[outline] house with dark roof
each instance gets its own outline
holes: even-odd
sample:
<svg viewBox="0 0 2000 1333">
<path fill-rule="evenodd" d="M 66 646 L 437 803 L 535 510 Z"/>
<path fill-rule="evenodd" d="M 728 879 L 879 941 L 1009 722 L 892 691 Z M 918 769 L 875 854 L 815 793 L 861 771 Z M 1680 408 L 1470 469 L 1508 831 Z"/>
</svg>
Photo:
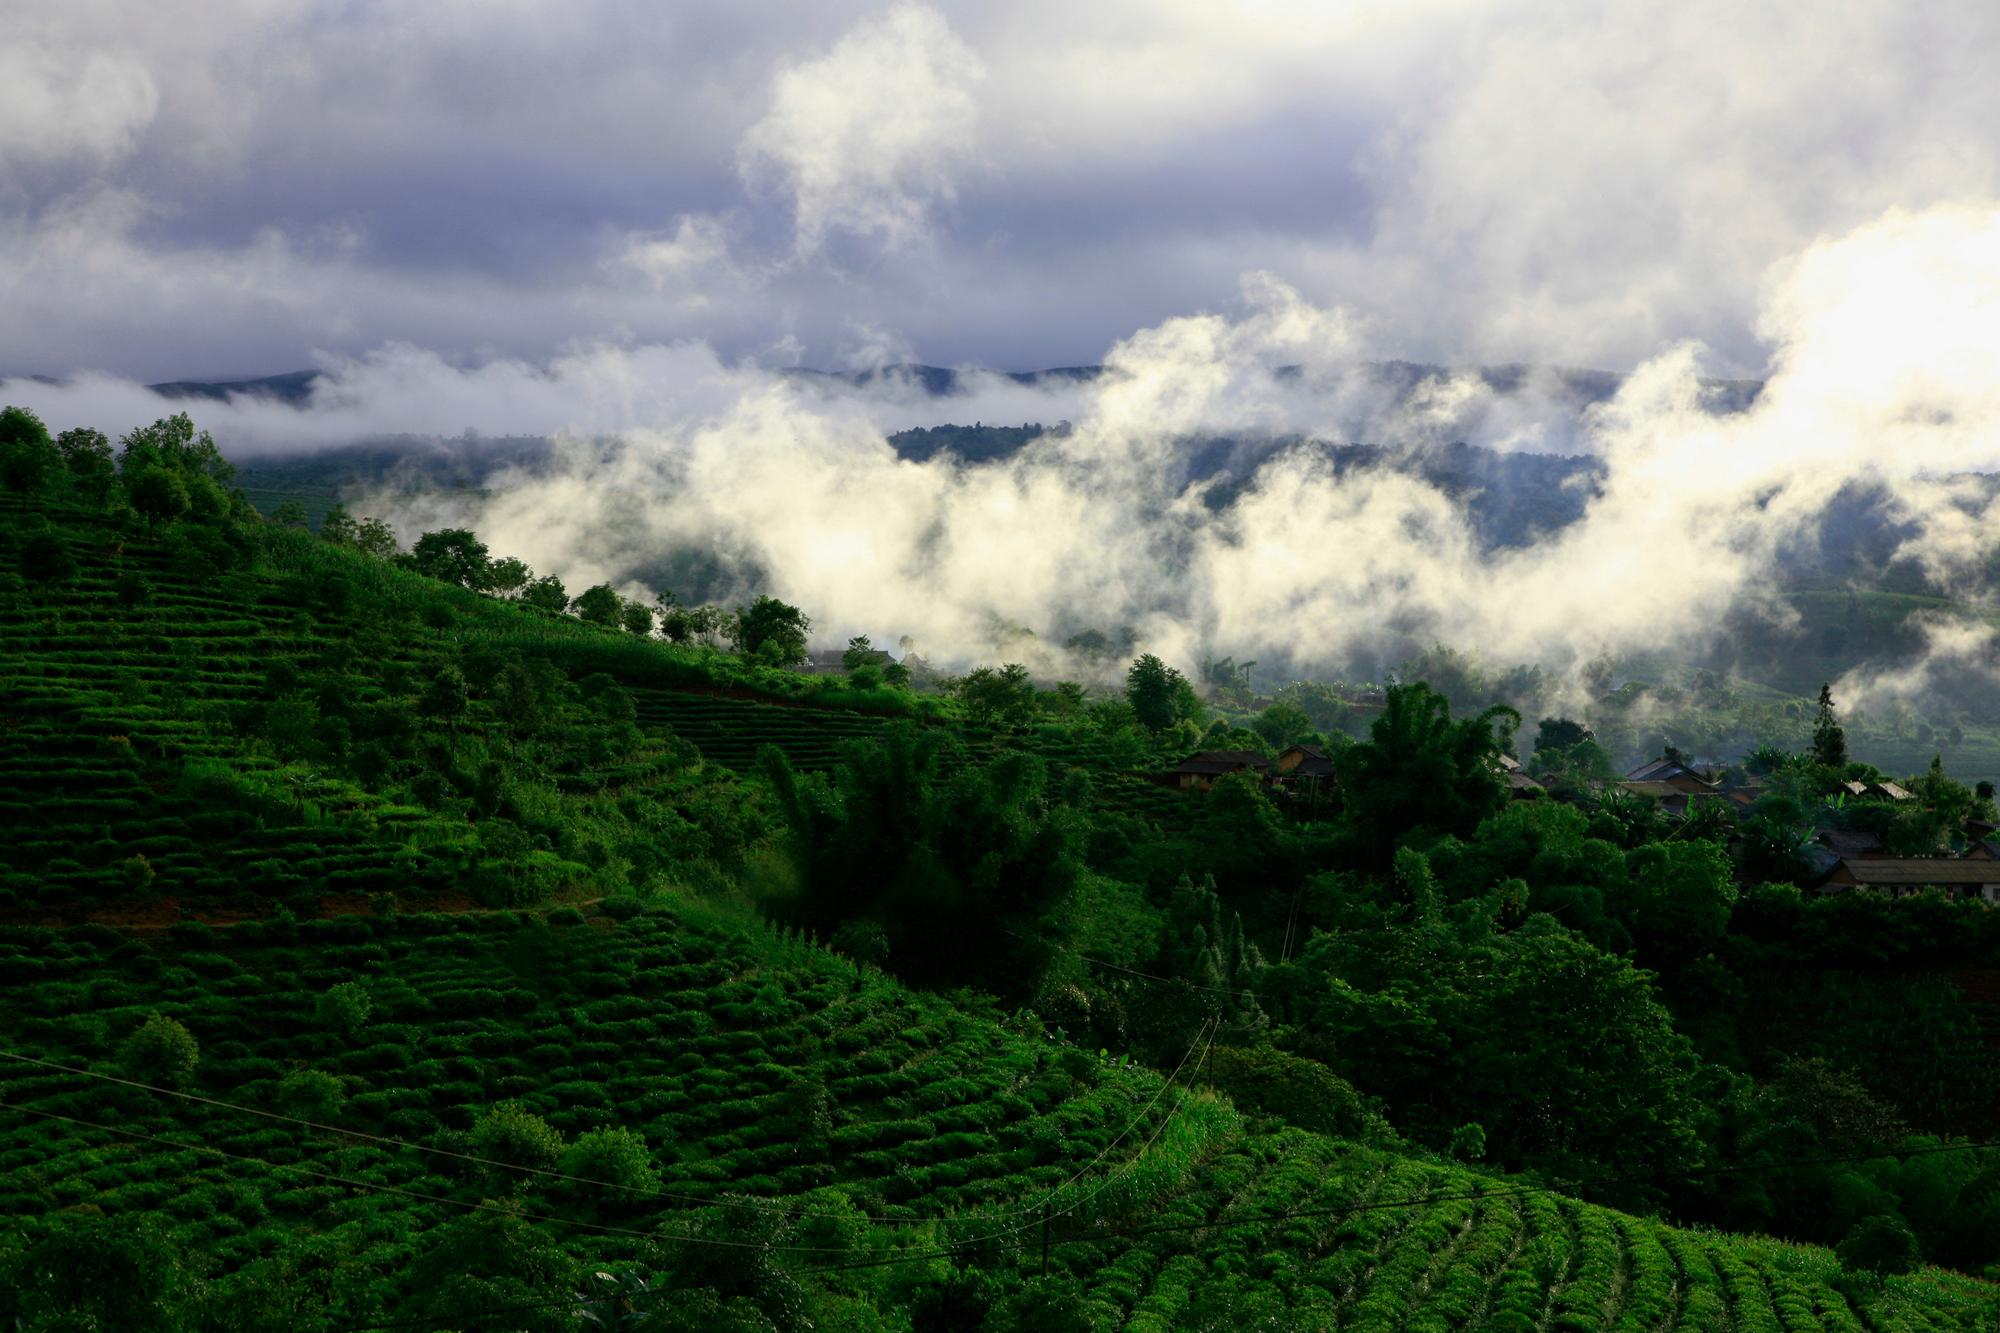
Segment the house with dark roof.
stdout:
<svg viewBox="0 0 2000 1333">
<path fill-rule="evenodd" d="M 806 662 L 797 668 L 801 673 L 817 675 L 844 675 L 850 670 L 845 661 L 846 649 L 824 649 L 810 653 Z M 882 667 L 897 661 L 893 655 L 883 650 L 870 648 L 863 657 L 864 664 Z"/>
<path fill-rule="evenodd" d="M 1991 905 L 2000 905 L 2000 861 L 1986 859 L 1858 857 L 1840 860 L 1822 883 L 1826 891 L 1868 891 L 1900 898 L 1935 889 L 1949 897 L 1977 899 Z"/>
<path fill-rule="evenodd" d="M 1817 842 L 1842 860 L 1861 859 L 1879 859 L 1887 857 L 1888 853 L 1879 834 L 1868 830 L 1850 829 L 1825 829 L 1817 835 Z"/>
<path fill-rule="evenodd" d="M 1183 790 L 1208 790 L 1219 777 L 1238 772 L 1252 772 L 1262 776 L 1270 772 L 1272 762 L 1256 750 L 1235 750 L 1231 751 L 1206 751 L 1193 754 L 1162 776 L 1166 780 L 1162 785 L 1171 785 Z"/>
<path fill-rule="evenodd" d="M 1545 794 L 1546 787 L 1526 772 L 1514 756 L 1502 753 L 1497 756 L 1496 763 L 1509 789 L 1510 799 L 1530 798 Z"/>
<path fill-rule="evenodd" d="M 1320 745 L 1298 744 L 1289 747 L 1279 754 L 1272 764 L 1272 777 L 1282 780 L 1327 780 L 1335 777 L 1335 764 Z"/>
<path fill-rule="evenodd" d="M 1640 766 L 1627 774 L 1623 786 L 1630 787 L 1634 784 L 1661 784 L 1665 787 L 1687 795 L 1707 795 L 1719 792 L 1718 784 L 1677 760 L 1661 758 Z"/>
</svg>

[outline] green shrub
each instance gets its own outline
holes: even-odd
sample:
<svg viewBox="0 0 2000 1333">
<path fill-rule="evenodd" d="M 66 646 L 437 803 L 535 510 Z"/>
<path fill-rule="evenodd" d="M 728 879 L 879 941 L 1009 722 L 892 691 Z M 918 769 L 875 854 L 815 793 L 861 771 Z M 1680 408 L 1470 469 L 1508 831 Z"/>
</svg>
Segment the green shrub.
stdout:
<svg viewBox="0 0 2000 1333">
<path fill-rule="evenodd" d="M 474 1125 L 470 1138 L 473 1154 L 507 1166 L 545 1170 L 555 1167 L 562 1156 L 564 1144 L 561 1134 L 540 1117 L 530 1112 L 517 1102 L 503 1102 L 488 1110 Z M 496 1170 L 494 1174 L 501 1179 L 514 1179 L 511 1173 Z"/>
<path fill-rule="evenodd" d="M 199 1047 L 193 1035 L 180 1023 L 155 1011 L 125 1040 L 120 1050 L 120 1062 L 128 1076 L 140 1082 L 177 1088 L 191 1082 L 199 1060 Z"/>
<path fill-rule="evenodd" d="M 276 1093 L 277 1104 L 286 1114 L 322 1123 L 334 1121 L 342 1111 L 346 1099 L 345 1088 L 339 1079 L 323 1071 L 314 1069 L 299 1069 L 285 1076 L 279 1084 Z"/>
<path fill-rule="evenodd" d="M 580 1180 L 566 1182 L 573 1193 L 603 1205 L 640 1202 L 645 1194 L 658 1188 L 659 1177 L 644 1137 L 625 1127 L 593 1129 L 580 1135 L 561 1156 L 561 1171 Z"/>
</svg>

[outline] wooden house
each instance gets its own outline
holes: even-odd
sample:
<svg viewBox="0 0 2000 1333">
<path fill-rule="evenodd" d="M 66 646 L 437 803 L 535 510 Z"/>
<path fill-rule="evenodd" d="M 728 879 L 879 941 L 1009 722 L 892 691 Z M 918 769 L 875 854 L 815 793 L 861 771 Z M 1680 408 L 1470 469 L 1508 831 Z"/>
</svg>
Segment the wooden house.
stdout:
<svg viewBox="0 0 2000 1333">
<path fill-rule="evenodd" d="M 1335 764 L 1320 746 L 1306 744 L 1297 744 L 1287 748 L 1272 762 L 1271 773 L 1274 778 L 1290 781 L 1330 781 L 1335 775 Z"/>
<path fill-rule="evenodd" d="M 1514 756 L 1503 753 L 1497 757 L 1497 764 L 1508 787 L 1511 799 L 1533 798 L 1546 793 L 1545 787 L 1525 771 L 1519 761 Z"/>
<path fill-rule="evenodd" d="M 1934 889 L 1954 898 L 1974 898 L 1989 904 L 2000 905 L 2000 861 L 1987 859 L 1858 857 L 1840 860 L 1822 883 L 1828 891 L 1867 891 L 1903 897 Z"/>
<path fill-rule="evenodd" d="M 1272 762 L 1256 750 L 1196 752 L 1163 775 L 1169 780 L 1165 785 L 1173 785 L 1182 790 L 1208 790 L 1219 777 L 1238 772 L 1253 772 L 1261 777 L 1269 774 Z"/>
<path fill-rule="evenodd" d="M 1716 794 L 1719 790 L 1718 784 L 1691 768 L 1675 760 L 1662 758 L 1641 766 L 1627 774 L 1622 786 L 1630 787 L 1634 784 L 1645 784 L 1650 790 L 1656 783 L 1689 796 Z"/>
</svg>

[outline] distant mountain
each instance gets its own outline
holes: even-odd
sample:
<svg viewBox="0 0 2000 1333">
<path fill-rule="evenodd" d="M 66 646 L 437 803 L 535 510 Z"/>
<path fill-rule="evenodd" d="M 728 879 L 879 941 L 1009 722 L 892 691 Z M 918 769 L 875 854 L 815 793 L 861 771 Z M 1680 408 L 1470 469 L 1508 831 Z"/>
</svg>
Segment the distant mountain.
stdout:
<svg viewBox="0 0 2000 1333">
<path fill-rule="evenodd" d="M 171 381 L 146 385 L 149 390 L 169 399 L 203 399 L 223 401 L 233 396 L 264 397 L 273 398 L 295 406 L 304 406 L 322 372 L 315 370 L 302 370 L 257 378 L 231 381 Z"/>
<path fill-rule="evenodd" d="M 854 371 L 795 368 L 782 373 L 811 381 L 836 382 L 856 388 L 904 384 L 932 397 L 947 398 L 969 391 L 969 378 L 986 372 L 1027 387 L 1091 383 L 1106 373 L 1103 365 L 1067 366 L 1025 371 L 987 371 L 908 363 Z M 175 380 L 146 386 L 166 398 L 224 400 L 233 396 L 264 397 L 303 407 L 323 372 L 304 370 L 241 380 Z M 1606 400 L 1616 393 L 1624 377 L 1612 371 L 1556 367 L 1547 369 L 1561 389 L 1581 406 Z M 1403 361 L 1366 362 L 1366 368 L 1382 387 L 1407 395 L 1425 380 L 1462 373 L 1451 366 Z M 1478 367 L 1474 372 L 1494 392 L 1508 396 L 1523 391 L 1542 368 L 1524 364 Z M 1734 411 L 1749 407 L 1763 387 L 1760 380 L 1705 380 L 1723 410 Z M 1302 373 L 1296 365 L 1275 372 L 1283 379 Z"/>
</svg>

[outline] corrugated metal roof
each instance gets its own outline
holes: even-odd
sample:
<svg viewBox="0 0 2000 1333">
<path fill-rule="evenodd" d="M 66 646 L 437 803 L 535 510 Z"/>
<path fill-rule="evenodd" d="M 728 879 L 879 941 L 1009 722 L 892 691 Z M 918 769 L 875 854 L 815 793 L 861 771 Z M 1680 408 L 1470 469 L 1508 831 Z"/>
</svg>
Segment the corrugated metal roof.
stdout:
<svg viewBox="0 0 2000 1333">
<path fill-rule="evenodd" d="M 1939 858 L 1857 858 L 1842 861 L 1840 869 L 1863 885 L 1903 886 L 2000 884 L 2000 862 Z"/>
</svg>

